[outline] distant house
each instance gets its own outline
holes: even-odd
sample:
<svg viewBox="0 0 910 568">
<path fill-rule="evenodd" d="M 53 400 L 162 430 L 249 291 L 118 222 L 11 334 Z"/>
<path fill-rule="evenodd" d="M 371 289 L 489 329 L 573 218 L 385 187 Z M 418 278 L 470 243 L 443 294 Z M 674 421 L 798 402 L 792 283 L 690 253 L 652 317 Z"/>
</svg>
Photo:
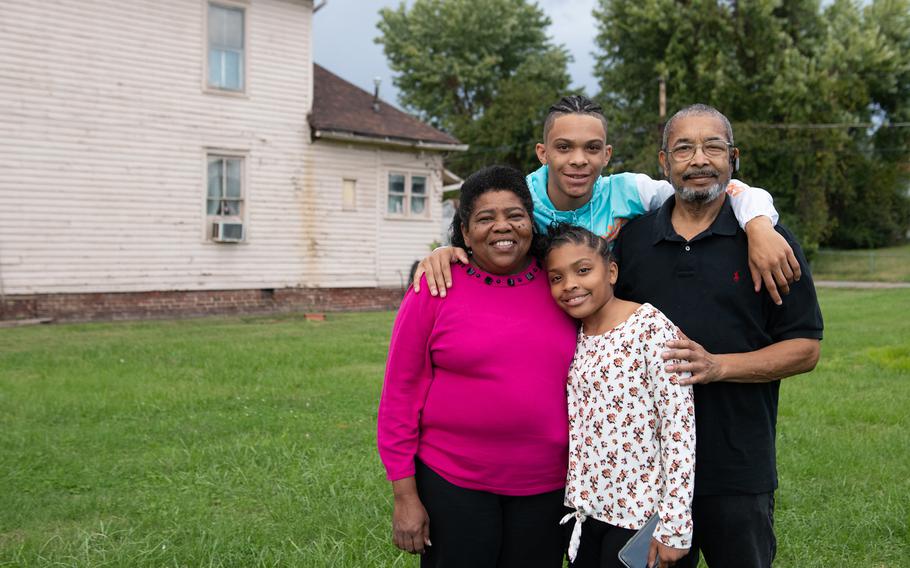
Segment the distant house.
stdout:
<svg viewBox="0 0 910 568">
<path fill-rule="evenodd" d="M 440 233 L 445 153 L 466 149 L 456 140 L 383 102 L 311 62 L 312 1 L 307 0 L 163 0 L 137 3 L 100 0 L 64 0 L 50 5 L 40 0 L 21 0 L 4 5 L 0 37 L 0 198 L 0 318 L 35 316 L 65 319 L 98 319 L 254 311 L 391 307 L 399 300 L 412 261 L 425 255 Z"/>
<path fill-rule="evenodd" d="M 319 264 L 317 272 L 335 282 L 340 277 L 350 278 L 353 285 L 399 286 L 416 256 L 420 259 L 431 250 L 430 244 L 437 241 L 442 210 L 442 195 L 446 173 L 443 168 L 442 152 L 467 149 L 452 137 L 431 127 L 400 111 L 316 65 L 314 69 L 314 102 L 310 120 L 314 142 L 310 148 L 315 168 L 324 174 L 317 182 L 327 196 L 343 196 L 341 214 L 317 221 L 316 226 L 325 250 L 336 250 L 337 254 L 357 261 L 342 267 L 330 260 Z M 356 191 L 361 205 L 359 211 L 351 196 Z M 355 247 L 356 243 L 369 244 L 363 247 Z"/>
</svg>

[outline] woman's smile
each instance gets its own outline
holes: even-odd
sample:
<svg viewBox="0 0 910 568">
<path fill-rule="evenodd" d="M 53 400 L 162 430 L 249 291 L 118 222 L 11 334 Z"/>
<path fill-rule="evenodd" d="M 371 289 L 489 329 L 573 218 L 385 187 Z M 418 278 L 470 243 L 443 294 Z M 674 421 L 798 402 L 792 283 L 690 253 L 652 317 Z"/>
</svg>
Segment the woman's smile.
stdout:
<svg viewBox="0 0 910 568">
<path fill-rule="evenodd" d="M 477 197 L 474 205 L 474 209 L 466 223 L 462 225 L 462 234 L 471 254 L 471 263 L 486 272 L 499 275 L 514 274 L 524 269 L 530 261 L 528 255 L 533 234 L 533 227 L 531 218 L 522 202 L 514 192 L 505 190 L 490 190 Z"/>
</svg>

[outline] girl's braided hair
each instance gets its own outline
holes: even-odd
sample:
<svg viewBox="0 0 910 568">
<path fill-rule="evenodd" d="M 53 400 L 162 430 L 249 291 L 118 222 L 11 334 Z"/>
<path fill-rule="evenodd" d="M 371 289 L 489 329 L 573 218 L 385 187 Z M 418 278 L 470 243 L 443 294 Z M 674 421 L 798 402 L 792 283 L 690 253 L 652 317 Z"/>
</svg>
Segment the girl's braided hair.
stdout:
<svg viewBox="0 0 910 568">
<path fill-rule="evenodd" d="M 550 226 L 549 230 L 549 234 L 545 242 L 544 251 L 546 256 L 554 249 L 567 244 L 573 244 L 586 246 L 593 250 L 607 263 L 613 261 L 613 256 L 611 250 L 610 243 L 605 239 L 598 236 L 585 228 L 567 223 L 558 223 Z"/>
</svg>

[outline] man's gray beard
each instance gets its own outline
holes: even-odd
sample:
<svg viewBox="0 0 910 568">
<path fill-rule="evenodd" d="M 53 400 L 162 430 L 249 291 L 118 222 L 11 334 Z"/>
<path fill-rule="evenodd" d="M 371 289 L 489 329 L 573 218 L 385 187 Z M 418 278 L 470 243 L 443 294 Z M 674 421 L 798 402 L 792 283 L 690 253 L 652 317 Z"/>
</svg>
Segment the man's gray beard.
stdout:
<svg viewBox="0 0 910 568">
<path fill-rule="evenodd" d="M 713 201 L 723 193 L 726 184 L 717 183 L 704 190 L 700 191 L 686 186 L 675 188 L 678 195 L 684 201 L 692 203 L 707 203 Z"/>
</svg>

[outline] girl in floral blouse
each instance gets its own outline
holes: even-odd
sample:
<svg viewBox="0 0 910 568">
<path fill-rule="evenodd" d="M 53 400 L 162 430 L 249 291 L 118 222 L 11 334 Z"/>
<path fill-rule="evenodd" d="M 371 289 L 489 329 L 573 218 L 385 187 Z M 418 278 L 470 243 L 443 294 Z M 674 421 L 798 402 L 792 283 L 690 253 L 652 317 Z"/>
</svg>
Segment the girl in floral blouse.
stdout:
<svg viewBox="0 0 910 568">
<path fill-rule="evenodd" d="M 652 538 L 648 566 L 659 560 L 660 567 L 669 566 L 685 555 L 692 541 L 691 505 L 694 481 L 695 420 L 691 387 L 679 386 L 678 376 L 666 371 L 661 354 L 667 341 L 678 338 L 677 328 L 654 306 L 625 301 L 612 296 L 619 269 L 611 258 L 609 244 L 584 228 L 563 224 L 551 230 L 546 259 L 551 292 L 560 307 L 581 322 L 574 359 L 567 382 L 570 425 L 569 463 L 565 503 L 575 511 L 564 518 L 563 523 L 576 518 L 568 550 L 572 568 L 621 566 L 617 554 L 624 544 L 655 513 L 660 518 Z"/>
</svg>

